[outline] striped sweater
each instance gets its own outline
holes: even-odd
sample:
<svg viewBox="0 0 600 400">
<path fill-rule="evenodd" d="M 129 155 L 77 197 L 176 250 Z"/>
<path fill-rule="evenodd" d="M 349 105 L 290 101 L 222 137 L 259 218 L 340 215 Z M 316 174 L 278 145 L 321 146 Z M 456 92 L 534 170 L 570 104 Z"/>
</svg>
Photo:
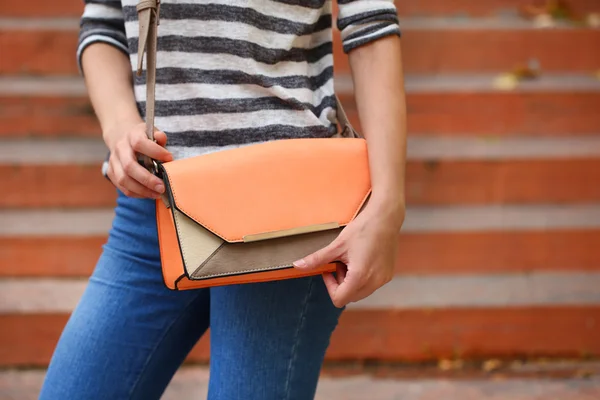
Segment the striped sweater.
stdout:
<svg viewBox="0 0 600 400">
<path fill-rule="evenodd" d="M 156 101 L 156 126 L 167 134 L 169 149 L 177 159 L 227 147 L 278 139 L 308 137 L 328 137 L 335 133 L 336 107 L 334 95 L 332 43 L 332 0 L 161 0 L 158 34 Z M 134 71 L 137 63 L 138 25 L 135 0 L 85 0 L 86 6 L 82 17 L 77 55 L 79 62 L 86 47 L 93 43 L 104 42 L 121 50 L 129 56 Z M 341 32 L 345 52 L 385 36 L 400 34 L 397 15 L 393 0 L 338 0 L 339 11 L 336 23 Z M 134 90 L 141 116 L 145 113 L 145 76 L 134 78 Z"/>
</svg>

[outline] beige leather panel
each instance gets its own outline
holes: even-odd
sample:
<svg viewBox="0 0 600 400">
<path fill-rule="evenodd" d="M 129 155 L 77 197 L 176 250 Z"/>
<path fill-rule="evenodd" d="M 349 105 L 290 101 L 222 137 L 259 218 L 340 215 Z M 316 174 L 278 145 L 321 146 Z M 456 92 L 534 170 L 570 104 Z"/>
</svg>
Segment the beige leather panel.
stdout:
<svg viewBox="0 0 600 400">
<path fill-rule="evenodd" d="M 295 261 L 331 243 L 339 234 L 343 228 L 269 240 L 246 243 L 226 243 L 210 258 L 192 274 L 190 274 L 191 279 L 204 279 L 213 277 L 272 270 L 290 266 Z"/>
<path fill-rule="evenodd" d="M 190 275 L 212 255 L 219 247 L 224 242 L 219 237 L 213 234 L 198 224 L 176 209 L 173 209 L 176 229 L 178 234 L 182 254 L 186 271 Z"/>
</svg>

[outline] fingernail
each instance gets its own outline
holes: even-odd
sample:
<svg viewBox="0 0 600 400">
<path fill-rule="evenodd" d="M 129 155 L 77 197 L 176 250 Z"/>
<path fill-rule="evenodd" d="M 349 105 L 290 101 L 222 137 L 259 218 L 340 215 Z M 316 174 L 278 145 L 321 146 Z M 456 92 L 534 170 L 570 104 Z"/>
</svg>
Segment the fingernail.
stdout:
<svg viewBox="0 0 600 400">
<path fill-rule="evenodd" d="M 297 267 L 301 268 L 306 266 L 306 263 L 304 259 L 303 259 L 293 262 L 293 264 L 296 268 Z"/>
<path fill-rule="evenodd" d="M 164 185 L 160 184 L 157 184 L 154 188 L 155 191 L 162 194 L 163 193 L 165 189 L 164 190 Z"/>
</svg>

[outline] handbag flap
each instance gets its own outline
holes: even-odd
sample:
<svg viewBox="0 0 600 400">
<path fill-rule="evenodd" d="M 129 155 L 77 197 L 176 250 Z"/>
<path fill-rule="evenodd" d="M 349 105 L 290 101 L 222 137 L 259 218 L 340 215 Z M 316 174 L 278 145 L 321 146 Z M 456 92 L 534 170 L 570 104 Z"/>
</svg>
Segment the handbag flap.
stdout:
<svg viewBox="0 0 600 400">
<path fill-rule="evenodd" d="M 328 138 L 324 139 L 292 139 L 273 141 L 203 155 L 162 164 L 162 169 L 172 205 L 191 219 L 227 242 L 242 242 L 252 238 L 258 240 L 335 228 L 348 224 L 357 214 L 369 195 L 371 190 L 366 143 L 365 139 Z"/>
</svg>

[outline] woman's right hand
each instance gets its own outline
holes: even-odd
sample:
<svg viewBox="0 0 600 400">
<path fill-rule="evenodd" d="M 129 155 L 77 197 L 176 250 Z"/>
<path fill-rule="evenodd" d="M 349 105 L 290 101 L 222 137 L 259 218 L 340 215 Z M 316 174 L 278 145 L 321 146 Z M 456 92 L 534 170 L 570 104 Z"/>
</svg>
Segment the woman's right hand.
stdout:
<svg viewBox="0 0 600 400">
<path fill-rule="evenodd" d="M 145 155 L 162 162 L 172 161 L 173 156 L 165 147 L 167 138 L 164 132 L 155 131 L 154 136 L 156 142 L 149 140 L 145 132 L 145 123 L 140 122 L 135 124 L 123 125 L 104 134 L 105 141 L 110 150 L 109 164 L 107 170 L 107 175 L 111 182 L 127 196 L 138 198 L 150 198 L 157 199 L 165 190 L 162 180 L 151 173 L 138 163 L 138 154 Z"/>
</svg>

